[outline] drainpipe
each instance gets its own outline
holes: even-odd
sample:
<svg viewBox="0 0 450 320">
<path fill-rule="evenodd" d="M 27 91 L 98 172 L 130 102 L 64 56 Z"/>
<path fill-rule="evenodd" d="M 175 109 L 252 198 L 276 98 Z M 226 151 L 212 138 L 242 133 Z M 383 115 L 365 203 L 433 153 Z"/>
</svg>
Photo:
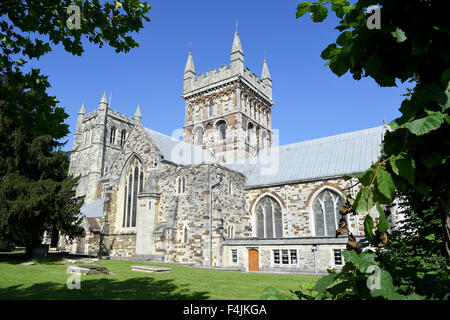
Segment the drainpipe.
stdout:
<svg viewBox="0 0 450 320">
<path fill-rule="evenodd" d="M 209 239 L 209 267 L 213 266 L 212 265 L 212 217 L 212 191 L 215 187 L 219 186 L 222 181 L 222 177 L 223 176 L 219 175 L 219 180 L 216 184 L 212 185 L 210 183 L 209 196 L 209 232 L 210 230 Z M 208 167 L 208 172 L 209 182 L 210 180 L 209 165 Z"/>
<path fill-rule="evenodd" d="M 285 215 L 287 219 L 288 227 L 288 236 L 292 235 L 291 234 L 291 219 L 289 215 L 289 206 L 288 189 L 288 185 L 286 185 L 284 186 L 285 192 L 285 197 L 286 211 L 286 215 Z"/>
<path fill-rule="evenodd" d="M 316 256 L 317 247 L 316 245 L 312 245 L 311 249 L 313 253 L 314 257 L 314 273 L 317 273 L 317 269 Z"/>
</svg>

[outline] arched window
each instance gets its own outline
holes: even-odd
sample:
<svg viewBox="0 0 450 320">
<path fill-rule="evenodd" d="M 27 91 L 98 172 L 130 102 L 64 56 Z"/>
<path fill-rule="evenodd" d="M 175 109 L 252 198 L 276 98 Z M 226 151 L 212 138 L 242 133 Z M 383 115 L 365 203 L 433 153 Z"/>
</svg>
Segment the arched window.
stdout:
<svg viewBox="0 0 450 320">
<path fill-rule="evenodd" d="M 278 238 L 283 237 L 282 214 L 281 207 L 278 202 L 269 196 L 266 196 L 260 200 L 256 208 L 256 231 L 257 237 L 264 238 Z"/>
<path fill-rule="evenodd" d="M 261 147 L 262 149 L 266 149 L 268 146 L 268 138 L 266 130 L 265 132 L 264 130 L 261 134 L 261 139 L 260 137 L 261 141 L 260 140 Z"/>
<path fill-rule="evenodd" d="M 211 100 L 209 102 L 209 116 L 212 117 L 215 115 L 214 112 L 214 102 L 215 101 Z"/>
<path fill-rule="evenodd" d="M 254 142 L 254 138 L 255 130 L 254 125 L 250 122 L 249 121 L 247 128 L 247 141 L 249 144 L 253 144 Z"/>
<path fill-rule="evenodd" d="M 182 179 L 182 193 L 185 193 L 186 181 L 184 176 Z"/>
<path fill-rule="evenodd" d="M 137 197 L 138 193 L 142 192 L 143 185 L 144 179 L 143 167 L 141 162 L 135 157 L 131 162 L 129 167 L 125 174 L 124 191 L 124 199 L 123 218 L 122 227 L 136 227 L 137 207 Z"/>
<path fill-rule="evenodd" d="M 197 128 L 196 129 L 194 135 L 194 144 L 198 146 L 202 146 L 203 144 L 203 128 L 199 127 Z"/>
<path fill-rule="evenodd" d="M 226 138 L 226 133 L 227 127 L 226 122 L 222 120 L 217 123 L 217 125 L 219 136 L 219 140 L 225 140 Z"/>
<path fill-rule="evenodd" d="M 113 127 L 110 130 L 110 144 L 114 144 L 115 143 L 116 129 L 117 128 Z"/>
<path fill-rule="evenodd" d="M 326 189 L 319 194 L 315 199 L 313 203 L 312 208 L 314 213 L 315 235 L 320 236 L 335 237 L 338 226 L 340 215 L 339 210 L 342 206 L 342 197 L 338 193 L 328 189 Z"/>
<path fill-rule="evenodd" d="M 188 243 L 188 230 L 186 226 L 185 225 L 183 232 L 183 243 L 186 244 Z"/>
<path fill-rule="evenodd" d="M 123 146 L 126 140 L 126 130 L 122 130 L 121 132 L 120 145 L 121 146 Z"/>
</svg>

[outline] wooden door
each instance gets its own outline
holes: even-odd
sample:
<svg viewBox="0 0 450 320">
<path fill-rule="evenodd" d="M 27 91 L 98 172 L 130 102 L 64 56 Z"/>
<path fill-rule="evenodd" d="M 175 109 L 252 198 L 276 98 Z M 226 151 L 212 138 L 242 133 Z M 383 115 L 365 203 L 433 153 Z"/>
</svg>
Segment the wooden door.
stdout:
<svg viewBox="0 0 450 320">
<path fill-rule="evenodd" d="M 250 249 L 249 252 L 249 271 L 259 271 L 259 253 L 257 249 Z"/>
</svg>

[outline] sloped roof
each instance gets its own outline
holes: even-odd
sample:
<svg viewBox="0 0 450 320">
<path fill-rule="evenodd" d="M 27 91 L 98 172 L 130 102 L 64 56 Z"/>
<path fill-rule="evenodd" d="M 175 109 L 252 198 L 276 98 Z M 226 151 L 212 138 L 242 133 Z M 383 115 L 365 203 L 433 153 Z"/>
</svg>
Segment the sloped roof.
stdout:
<svg viewBox="0 0 450 320">
<path fill-rule="evenodd" d="M 231 169 L 243 173 L 247 178 L 246 187 L 274 184 L 338 176 L 364 171 L 370 167 L 372 163 L 376 162 L 381 152 L 381 145 L 385 130 L 383 126 L 373 128 L 291 144 L 272 148 L 256 157 L 248 159 L 242 163 L 222 164 Z"/>
<path fill-rule="evenodd" d="M 88 203 L 83 205 L 80 209 L 80 212 L 88 218 L 93 218 L 102 217 L 103 213 L 104 198 L 98 198 Z"/>
<path fill-rule="evenodd" d="M 86 218 L 88 226 L 89 229 L 94 232 L 102 230 L 101 229 L 100 222 L 100 218 Z"/>
<path fill-rule="evenodd" d="M 165 160 L 177 164 L 183 165 L 187 165 L 196 164 L 204 162 L 215 162 L 215 159 L 211 152 L 202 148 L 197 147 L 192 144 L 187 143 L 174 138 L 152 130 L 144 127 L 145 132 L 151 139 L 161 152 Z"/>
</svg>

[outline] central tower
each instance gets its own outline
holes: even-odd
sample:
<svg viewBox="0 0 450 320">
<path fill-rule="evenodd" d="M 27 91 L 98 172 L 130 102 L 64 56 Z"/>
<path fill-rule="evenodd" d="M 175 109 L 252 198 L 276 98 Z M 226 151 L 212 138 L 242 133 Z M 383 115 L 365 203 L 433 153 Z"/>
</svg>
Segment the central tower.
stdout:
<svg viewBox="0 0 450 320">
<path fill-rule="evenodd" d="M 185 101 L 185 110 L 184 141 L 210 150 L 219 161 L 227 162 L 256 155 L 260 150 L 273 146 L 273 137 L 271 119 L 271 108 L 274 103 L 272 99 L 272 83 L 266 59 L 263 63 L 261 79 L 244 66 L 244 55 L 238 32 L 236 30 L 231 51 L 230 65 L 219 66 L 219 70 L 213 69 L 203 74 L 196 76 L 192 54 L 189 52 L 184 74 L 183 97 Z"/>
</svg>

